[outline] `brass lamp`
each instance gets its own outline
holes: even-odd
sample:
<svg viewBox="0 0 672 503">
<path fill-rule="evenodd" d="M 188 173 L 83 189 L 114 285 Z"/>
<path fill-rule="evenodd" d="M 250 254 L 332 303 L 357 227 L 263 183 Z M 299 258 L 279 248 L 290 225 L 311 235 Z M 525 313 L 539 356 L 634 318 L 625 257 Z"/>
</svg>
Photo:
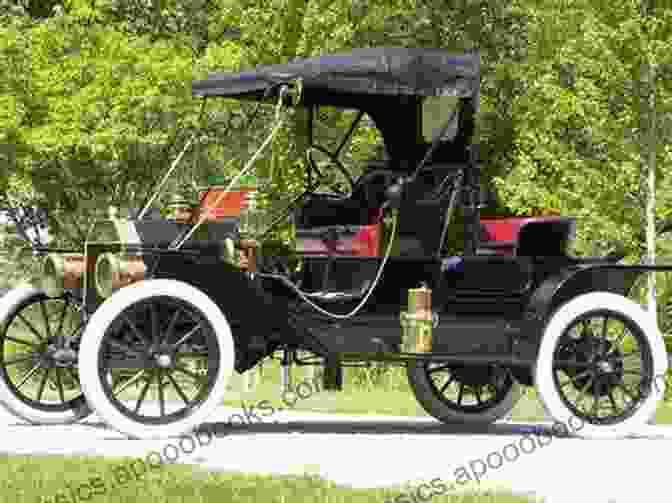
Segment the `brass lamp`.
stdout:
<svg viewBox="0 0 672 503">
<path fill-rule="evenodd" d="M 400 320 L 402 327 L 402 341 L 401 350 L 405 353 L 428 353 L 432 351 L 432 339 L 433 317 L 431 302 L 431 296 L 432 290 L 427 288 L 423 283 L 422 288 L 412 289 L 408 289 L 408 311 L 402 311 L 400 314 Z"/>
</svg>

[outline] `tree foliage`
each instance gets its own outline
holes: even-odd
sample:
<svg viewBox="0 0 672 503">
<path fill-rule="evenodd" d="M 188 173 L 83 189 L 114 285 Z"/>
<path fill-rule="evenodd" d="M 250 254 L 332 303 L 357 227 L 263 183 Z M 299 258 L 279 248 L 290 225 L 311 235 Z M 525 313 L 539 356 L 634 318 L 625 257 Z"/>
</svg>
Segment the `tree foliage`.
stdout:
<svg viewBox="0 0 672 503">
<path fill-rule="evenodd" d="M 502 198 L 513 211 L 522 212 L 552 209 L 564 214 L 575 214 L 580 221 L 579 248 L 588 253 L 602 251 L 617 242 L 623 243 L 630 252 L 640 252 L 644 195 L 639 184 L 643 158 L 646 154 L 641 137 L 646 119 L 646 108 L 642 103 L 644 90 L 642 68 L 650 59 L 656 67 L 663 69 L 670 64 L 672 52 L 670 33 L 672 10 L 660 11 L 652 20 L 643 16 L 636 1 L 621 2 L 618 9 L 600 2 L 577 1 L 560 3 L 549 2 L 547 8 L 537 10 L 530 34 L 529 57 L 517 73 L 526 90 L 512 102 L 516 128 L 511 169 L 496 180 Z M 657 154 L 659 167 L 670 166 L 669 134 L 670 102 L 670 80 L 661 71 L 656 82 L 657 110 L 662 119 Z M 661 217 L 670 206 L 670 177 L 660 168 L 658 200 L 658 213 Z"/>
<path fill-rule="evenodd" d="M 201 116 L 201 101 L 190 97 L 190 81 L 215 70 L 232 70 L 359 46 L 396 45 L 482 51 L 483 77 L 479 131 L 485 181 L 497 189 L 500 209 L 520 213 L 557 211 L 578 216 L 580 223 L 579 250 L 595 252 L 621 241 L 635 254 L 641 243 L 642 192 L 640 188 L 642 115 L 640 71 L 644 58 L 656 65 L 657 81 L 659 196 L 658 214 L 662 219 L 669 211 L 670 177 L 665 173 L 672 156 L 669 139 L 672 120 L 670 85 L 672 79 L 671 10 L 660 7 L 648 19 L 641 15 L 638 1 L 542 0 L 461 0 L 448 9 L 439 0 L 83 0 L 0 0 L 0 61 L 6 70 L 0 77 L 0 156 L 0 191 L 27 198 L 29 192 L 16 192 L 16 179 L 33 187 L 34 203 L 49 208 L 54 232 L 63 243 L 79 244 L 93 215 L 110 204 L 137 208 L 197 127 L 207 126 L 169 190 L 182 186 L 193 194 L 214 173 L 234 174 L 266 134 L 273 110 L 263 109 L 251 129 L 245 128 L 254 108 L 251 104 L 227 101 L 210 102 Z M 271 194 L 286 199 L 300 190 L 305 138 L 294 134 L 302 119 L 297 113 L 260 162 L 258 172 L 267 181 Z M 376 135 L 366 126 L 355 138 L 345 161 L 356 166 L 375 151 Z M 332 145 L 353 116 L 333 110 L 324 117 L 325 142 Z"/>
</svg>

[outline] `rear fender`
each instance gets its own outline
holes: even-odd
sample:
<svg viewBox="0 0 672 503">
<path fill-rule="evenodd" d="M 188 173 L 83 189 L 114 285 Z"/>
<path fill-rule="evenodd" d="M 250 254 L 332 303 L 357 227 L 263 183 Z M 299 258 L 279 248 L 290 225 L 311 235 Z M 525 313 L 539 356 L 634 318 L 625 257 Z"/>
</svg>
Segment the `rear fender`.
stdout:
<svg viewBox="0 0 672 503">
<path fill-rule="evenodd" d="M 566 269 L 561 272 L 547 278 L 536 288 L 527 304 L 524 315 L 525 321 L 535 324 L 538 330 L 526 330 L 526 338 L 539 342 L 543 333 L 542 329 L 552 314 L 562 305 L 576 296 L 589 292 L 602 291 L 627 296 L 635 281 L 642 272 L 633 270 L 600 267 L 599 265 L 581 265 Z"/>
<path fill-rule="evenodd" d="M 621 269 L 609 269 L 593 265 L 581 265 L 563 269 L 559 272 L 545 278 L 532 293 L 524 310 L 520 331 L 514 341 L 514 351 L 520 358 L 525 360 L 536 361 L 539 348 L 545 327 L 552 314 L 563 304 L 579 295 L 595 291 L 604 291 L 622 295 L 627 295 L 640 272 Z M 523 366 L 511 368 L 518 381 L 526 385 L 533 385 L 532 367 Z"/>
</svg>

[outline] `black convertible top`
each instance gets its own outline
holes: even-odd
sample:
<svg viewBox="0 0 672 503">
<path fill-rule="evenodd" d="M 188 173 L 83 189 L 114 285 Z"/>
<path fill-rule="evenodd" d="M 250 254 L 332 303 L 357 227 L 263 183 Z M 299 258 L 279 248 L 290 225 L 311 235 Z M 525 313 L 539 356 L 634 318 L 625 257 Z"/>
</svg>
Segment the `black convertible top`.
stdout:
<svg viewBox="0 0 672 503">
<path fill-rule="evenodd" d="M 304 86 L 304 103 L 337 104 L 351 101 L 347 97 L 396 96 L 454 96 L 463 98 L 478 97 L 480 78 L 480 58 L 478 52 L 467 54 L 456 54 L 440 49 L 396 48 L 362 48 L 346 52 L 299 59 L 283 64 L 257 66 L 253 70 L 237 73 L 213 73 L 204 80 L 197 80 L 192 83 L 192 93 L 196 96 L 217 96 L 260 99 L 268 89 L 270 96 L 278 96 L 273 91 L 280 84 L 301 78 Z"/>
</svg>

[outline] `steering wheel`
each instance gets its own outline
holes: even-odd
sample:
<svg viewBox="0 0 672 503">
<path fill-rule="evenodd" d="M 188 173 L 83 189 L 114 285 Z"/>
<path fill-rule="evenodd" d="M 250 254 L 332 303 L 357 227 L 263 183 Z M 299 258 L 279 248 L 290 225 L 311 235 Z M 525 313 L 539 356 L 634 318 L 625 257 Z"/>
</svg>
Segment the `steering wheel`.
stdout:
<svg viewBox="0 0 672 503">
<path fill-rule="evenodd" d="M 314 145 L 309 147 L 306 154 L 310 167 L 317 173 L 320 178 L 324 178 L 321 172 L 318 168 L 312 156 L 312 151 L 315 150 L 320 152 L 326 155 L 331 163 L 335 164 L 340 171 L 344 175 L 350 186 L 350 192 L 354 191 L 355 184 L 353 179 L 350 174 L 336 155 L 330 152 L 324 147 L 318 145 Z"/>
<path fill-rule="evenodd" d="M 370 208 L 376 208 L 383 204 L 385 200 L 385 190 L 390 186 L 395 183 L 398 176 L 388 170 L 380 169 L 375 169 L 366 173 L 357 181 L 356 186 L 358 188 L 362 187 L 364 199 Z M 370 183 L 378 179 L 378 183 L 374 185 Z"/>
</svg>

